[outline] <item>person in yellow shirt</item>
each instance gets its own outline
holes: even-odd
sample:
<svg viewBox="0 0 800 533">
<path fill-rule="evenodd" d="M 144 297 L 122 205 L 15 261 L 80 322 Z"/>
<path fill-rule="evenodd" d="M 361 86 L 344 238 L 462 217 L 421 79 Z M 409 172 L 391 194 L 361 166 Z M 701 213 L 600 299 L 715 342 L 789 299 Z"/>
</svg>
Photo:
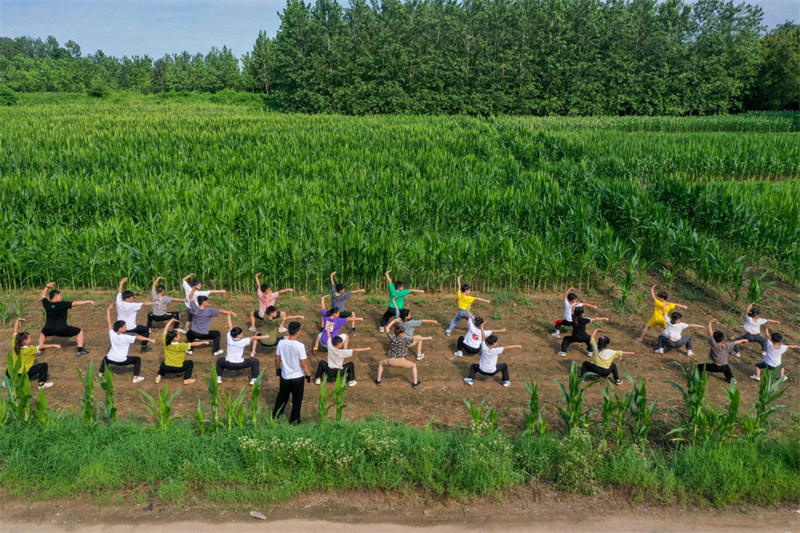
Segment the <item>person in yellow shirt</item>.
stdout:
<svg viewBox="0 0 800 533">
<path fill-rule="evenodd" d="M 456 315 L 451 321 L 445 332 L 446 336 L 450 336 L 453 330 L 461 320 L 468 320 L 472 302 L 477 301 L 489 304 L 491 300 L 475 297 L 471 295 L 471 287 L 467 284 L 461 284 L 462 276 L 459 275 L 457 279 L 457 295 L 458 309 Z"/>
<path fill-rule="evenodd" d="M 208 340 L 191 342 L 181 341 L 181 335 L 185 333 L 180 329 L 171 329 L 171 326 L 179 320 L 172 318 L 164 328 L 163 340 L 164 350 L 164 361 L 161 362 L 157 375 L 155 379 L 155 383 L 160 383 L 161 379 L 167 374 L 172 373 L 184 373 L 184 379 L 183 383 L 186 385 L 196 382 L 192 377 L 193 367 L 193 361 L 185 359 L 186 351 L 197 346 L 209 345 L 212 342 Z"/>
<path fill-rule="evenodd" d="M 617 385 L 622 384 L 615 361 L 617 359 L 624 355 L 635 355 L 635 352 L 631 352 L 617 351 L 607 348 L 611 341 L 608 336 L 601 336 L 598 340 L 596 336 L 600 328 L 596 328 L 591 335 L 590 341 L 592 348 L 592 362 L 586 361 L 582 364 L 581 371 L 582 376 L 588 373 L 596 374 L 601 377 L 607 377 L 610 373 Z"/>
<path fill-rule="evenodd" d="M 19 374 L 26 372 L 30 380 L 37 379 L 39 388 L 42 389 L 52 387 L 53 383 L 48 381 L 48 363 L 35 363 L 36 356 L 43 350 L 52 348 L 59 349 L 62 347 L 57 344 L 41 344 L 37 346 L 31 344 L 31 336 L 27 331 L 23 332 L 19 332 L 19 324 L 27 319 L 23 318 L 17 318 L 14 325 L 12 339 L 12 356 L 15 364 L 19 365 Z M 9 369 L 6 369 L 6 375 L 8 375 Z"/>
<path fill-rule="evenodd" d="M 674 308 L 680 308 L 685 310 L 689 308 L 684 305 L 672 302 L 668 302 L 668 293 L 664 291 L 655 292 L 656 285 L 652 285 L 650 290 L 654 303 L 654 310 L 650 319 L 644 328 L 641 335 L 637 340 L 642 343 L 649 328 L 655 328 L 666 329 L 667 325 L 664 317 L 669 315 Z"/>
</svg>

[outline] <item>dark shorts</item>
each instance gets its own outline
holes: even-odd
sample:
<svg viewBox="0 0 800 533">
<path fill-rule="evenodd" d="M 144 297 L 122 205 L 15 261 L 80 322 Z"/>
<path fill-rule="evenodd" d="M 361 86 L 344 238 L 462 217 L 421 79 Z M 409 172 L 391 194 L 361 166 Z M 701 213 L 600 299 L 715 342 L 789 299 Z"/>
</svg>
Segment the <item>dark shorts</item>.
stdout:
<svg viewBox="0 0 800 533">
<path fill-rule="evenodd" d="M 78 335 L 81 331 L 81 329 L 73 326 L 65 326 L 53 327 L 49 327 L 45 326 L 41 331 L 45 336 L 66 337 L 72 337 Z"/>
<path fill-rule="evenodd" d="M 761 369 L 764 369 L 775 370 L 776 367 L 768 365 L 765 361 L 758 362 L 755 366 Z"/>
<path fill-rule="evenodd" d="M 350 311 L 340 311 L 339 316 L 341 318 L 347 318 L 353 315 L 354 314 Z"/>
<path fill-rule="evenodd" d="M 259 309 L 255 309 L 253 312 L 254 317 L 262 321 L 264 320 L 264 316 L 260 314 L 259 313 Z"/>
</svg>

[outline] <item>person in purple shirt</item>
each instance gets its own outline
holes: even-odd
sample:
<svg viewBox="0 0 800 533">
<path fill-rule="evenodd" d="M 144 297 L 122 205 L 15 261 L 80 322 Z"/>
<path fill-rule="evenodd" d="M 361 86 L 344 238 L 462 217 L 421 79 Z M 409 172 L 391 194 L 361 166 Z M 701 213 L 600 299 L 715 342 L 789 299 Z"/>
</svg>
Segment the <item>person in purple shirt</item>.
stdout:
<svg viewBox="0 0 800 533">
<path fill-rule="evenodd" d="M 363 318 L 358 318 L 352 315 L 347 318 L 340 317 L 340 311 L 336 306 L 329 309 L 326 308 L 326 300 L 329 295 L 323 295 L 321 299 L 322 330 L 315 341 L 313 352 L 318 352 L 320 344 L 324 347 L 327 347 L 329 338 L 340 336 L 346 340 L 346 335 L 340 334 L 339 331 L 343 327 L 350 321 L 353 328 L 355 322 L 363 320 Z"/>
</svg>

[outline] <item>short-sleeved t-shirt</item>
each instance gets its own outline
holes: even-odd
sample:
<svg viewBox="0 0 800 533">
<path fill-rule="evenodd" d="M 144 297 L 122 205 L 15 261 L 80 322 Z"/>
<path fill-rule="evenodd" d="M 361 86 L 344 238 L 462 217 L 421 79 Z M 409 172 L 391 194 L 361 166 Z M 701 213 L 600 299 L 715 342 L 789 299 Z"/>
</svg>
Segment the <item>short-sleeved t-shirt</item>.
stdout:
<svg viewBox="0 0 800 533">
<path fill-rule="evenodd" d="M 468 346 L 472 348 L 477 349 L 481 347 L 482 340 L 481 337 L 481 332 L 480 328 L 475 326 L 473 319 L 469 318 L 467 322 L 467 333 L 464 338 L 464 343 Z M 493 332 L 490 330 L 485 330 L 486 337 L 490 336 Z"/>
<path fill-rule="evenodd" d="M 745 323 L 743 326 L 746 332 L 752 335 L 760 335 L 761 331 L 761 326 L 767 323 L 767 320 L 762 318 L 754 319 L 748 315 L 745 315 Z"/>
<path fill-rule="evenodd" d="M 19 373 L 28 372 L 33 365 L 39 348 L 35 344 L 21 347 L 18 354 L 11 354 L 14 358 L 15 362 L 21 360 L 21 367 Z M 12 346 L 14 346 L 16 342 L 16 333 L 12 337 Z"/>
<path fill-rule="evenodd" d="M 683 330 L 687 328 L 688 324 L 683 322 L 677 323 L 673 323 L 668 319 L 666 328 L 662 334 L 673 341 L 679 341 L 682 336 Z"/>
<path fill-rule="evenodd" d="M 191 306 L 192 320 L 191 330 L 197 333 L 204 334 L 208 334 L 212 317 L 217 317 L 220 313 L 219 309 L 207 307 L 202 309 L 192 302 Z"/>
<path fill-rule="evenodd" d="M 480 370 L 487 373 L 493 373 L 497 370 L 496 366 L 499 355 L 503 353 L 504 349 L 503 347 L 490 348 L 483 342 L 481 342 L 481 354 L 479 364 Z"/>
<path fill-rule="evenodd" d="M 193 301 L 196 306 L 197 304 L 197 298 L 200 296 L 205 296 L 207 297 L 212 293 L 208 290 L 205 291 L 201 290 L 196 291 L 193 298 L 190 302 L 189 296 L 192 290 L 192 286 L 190 286 L 188 282 L 184 281 L 182 283 L 182 287 L 185 293 L 185 298 L 184 303 L 187 309 L 191 309 L 191 304 Z"/>
<path fill-rule="evenodd" d="M 410 293 L 410 289 L 396 290 L 394 283 L 389 283 L 389 287 L 388 285 L 390 296 L 388 306 L 389 308 L 393 308 L 396 302 L 397 308 L 402 309 L 404 308 L 405 297 Z"/>
<path fill-rule="evenodd" d="M 736 345 L 734 342 L 717 343 L 713 338 L 709 338 L 710 348 L 711 346 L 709 355 L 712 362 L 717 365 L 723 366 L 728 364 L 729 355 Z"/>
<path fill-rule="evenodd" d="M 422 324 L 422 320 L 411 319 L 413 320 L 409 320 L 401 322 L 402 326 L 403 326 L 405 331 L 405 335 L 410 338 L 414 336 L 415 330 L 418 326 L 419 328 Z"/>
<path fill-rule="evenodd" d="M 471 306 L 475 299 L 475 297 L 468 295 L 463 294 L 459 289 L 457 293 L 458 305 L 458 310 L 469 310 Z"/>
<path fill-rule="evenodd" d="M 268 293 L 262 291 L 259 286 L 257 290 L 258 304 L 258 313 L 260 317 L 264 317 L 267 308 L 274 305 L 279 295 L 278 292 L 272 291 Z"/>
<path fill-rule="evenodd" d="M 566 298 L 564 298 L 563 303 L 563 312 L 562 317 L 564 321 L 570 322 L 572 321 L 573 309 L 571 302 Z"/>
<path fill-rule="evenodd" d="M 345 311 L 346 307 L 347 301 L 352 295 L 351 291 L 347 291 L 340 294 L 336 292 L 335 284 L 332 284 L 330 289 L 332 306 L 335 307 L 341 311 Z"/>
<path fill-rule="evenodd" d="M 117 293 L 116 301 L 117 315 L 117 319 L 124 321 L 127 329 L 135 329 L 137 326 L 137 312 L 142 308 L 143 304 L 138 302 L 128 302 L 122 299 L 122 293 Z"/>
<path fill-rule="evenodd" d="M 608 369 L 614 361 L 616 359 L 622 356 L 622 351 L 614 350 L 607 348 L 599 351 L 596 342 L 591 342 L 593 358 L 592 363 L 601 368 Z"/>
<path fill-rule="evenodd" d="M 388 358 L 405 358 L 407 355 L 409 346 L 413 343 L 413 339 L 408 337 L 405 334 L 399 335 L 390 334 L 389 339 L 390 343 L 388 353 Z"/>
<path fill-rule="evenodd" d="M 67 312 L 72 306 L 72 301 L 67 301 L 53 302 L 45 298 L 41 299 L 46 315 L 46 321 L 45 328 L 57 328 L 67 326 Z"/>
<path fill-rule="evenodd" d="M 766 345 L 766 354 L 764 357 L 764 362 L 768 365 L 772 367 L 776 367 L 780 365 L 782 361 L 782 355 L 788 350 L 788 346 L 785 344 L 781 344 L 780 347 L 775 347 L 772 341 L 768 339 Z"/>
<path fill-rule="evenodd" d="M 352 349 L 337 348 L 329 344 L 328 347 L 328 360 L 327 360 L 329 368 L 338 369 L 343 368 L 344 363 L 344 359 L 352 357 L 354 353 Z"/>
<path fill-rule="evenodd" d="M 107 355 L 107 359 L 114 362 L 123 362 L 127 359 L 130 346 L 136 342 L 136 337 L 132 335 L 121 334 L 109 329 L 110 348 Z"/>
<path fill-rule="evenodd" d="M 293 379 L 302 378 L 305 374 L 300 361 L 307 359 L 305 346 L 300 341 L 289 339 L 283 339 L 277 343 L 276 351 L 276 355 L 281 358 L 281 378 L 286 380 Z"/>
<path fill-rule="evenodd" d="M 173 300 L 172 298 L 165 295 L 158 295 L 156 289 L 152 288 L 151 289 L 152 300 L 155 302 L 152 307 L 152 314 L 158 316 L 163 316 L 167 314 L 167 307 Z"/>
<path fill-rule="evenodd" d="M 244 351 L 251 343 L 251 337 L 245 337 L 238 339 L 231 336 L 230 331 L 227 334 L 227 348 L 226 361 L 232 363 L 240 363 L 244 361 Z"/>
<path fill-rule="evenodd" d="M 185 352 L 191 348 L 189 342 L 177 342 L 169 344 L 166 344 L 166 332 L 162 337 L 162 341 L 164 345 L 165 363 L 166 366 L 175 367 L 181 367 L 185 360 Z"/>
<path fill-rule="evenodd" d="M 581 317 L 577 319 L 578 320 L 573 319 L 573 326 L 572 335 L 582 337 L 587 335 L 586 330 L 587 324 L 591 323 L 592 319 L 587 317 Z"/>
<path fill-rule="evenodd" d="M 339 333 L 340 329 L 346 325 L 348 319 L 342 318 L 328 317 L 327 310 L 322 310 L 323 330 L 320 335 L 320 342 L 327 347 L 329 337 L 336 337 Z"/>
</svg>

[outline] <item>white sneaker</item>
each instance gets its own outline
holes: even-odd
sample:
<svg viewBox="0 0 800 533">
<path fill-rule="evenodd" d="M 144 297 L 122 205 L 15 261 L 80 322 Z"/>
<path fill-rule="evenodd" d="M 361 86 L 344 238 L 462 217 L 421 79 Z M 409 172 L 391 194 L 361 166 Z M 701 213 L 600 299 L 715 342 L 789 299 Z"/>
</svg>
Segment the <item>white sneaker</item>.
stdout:
<svg viewBox="0 0 800 533">
<path fill-rule="evenodd" d="M 767 355 L 766 351 L 762 351 L 761 353 L 762 357 L 765 357 Z"/>
<path fill-rule="evenodd" d="M 352 380 L 347 383 L 348 388 L 349 387 L 353 387 L 357 385 L 357 381 L 353 380 Z"/>
<path fill-rule="evenodd" d="M 473 384 L 473 379 L 467 377 L 463 379 L 465 380 L 464 381 L 467 385 L 472 386 Z"/>
<path fill-rule="evenodd" d="M 749 376 L 749 378 L 756 381 L 760 381 L 760 377 L 759 378 L 756 374 Z"/>
<path fill-rule="evenodd" d="M 385 332 L 385 328 L 383 326 L 379 327 L 379 333 L 384 333 Z"/>
<path fill-rule="evenodd" d="M 587 351 L 585 354 L 587 358 L 591 358 L 593 355 L 594 354 L 590 351 Z"/>
<path fill-rule="evenodd" d="M 321 378 L 316 378 L 315 380 L 315 384 L 317 385 L 321 385 Z"/>
<path fill-rule="evenodd" d="M 279 327 L 278 329 L 278 333 L 285 333 L 289 330 L 285 327 Z"/>
<path fill-rule="evenodd" d="M 247 329 L 251 332 L 255 332 L 257 331 L 255 327 L 251 326 Z"/>
<path fill-rule="evenodd" d="M 420 353 L 416 355 L 416 359 L 419 360 L 423 359 L 425 357 L 424 353 Z"/>
<path fill-rule="evenodd" d="M 39 389 L 45 389 L 49 388 L 53 386 L 53 382 L 47 382 L 39 384 Z"/>
<path fill-rule="evenodd" d="M 221 384 L 222 383 L 222 379 L 221 376 L 218 376 L 217 379 L 217 384 Z"/>
<path fill-rule="evenodd" d="M 694 355 L 692 350 L 687 350 L 687 356 L 692 356 Z"/>
<path fill-rule="evenodd" d="M 664 353 L 664 349 L 662 348 L 656 348 L 653 353 L 662 354 Z"/>
<path fill-rule="evenodd" d="M 559 355 L 560 357 L 564 357 L 566 356 L 566 352 L 562 351 L 560 351 L 556 354 Z"/>
<path fill-rule="evenodd" d="M 734 351 L 734 356 L 738 358 L 740 358 L 740 352 L 738 351 Z"/>
<path fill-rule="evenodd" d="M 456 357 L 463 357 L 463 352 L 460 350 L 456 351 L 452 354 Z"/>
<path fill-rule="evenodd" d="M 511 383 L 510 381 L 503 381 L 502 384 L 503 387 L 509 387 Z"/>
<path fill-rule="evenodd" d="M 132 383 L 138 383 L 144 380 L 144 377 L 142 376 L 136 376 L 132 379 Z"/>
<path fill-rule="evenodd" d="M 561 336 L 560 331 L 553 331 L 550 335 L 557 339 L 561 338 Z"/>
<path fill-rule="evenodd" d="M 219 356 L 223 354 L 224 354 L 224 350 L 220 349 L 213 353 L 214 356 Z"/>
<path fill-rule="evenodd" d="M 190 350 L 185 351 L 185 354 L 190 355 L 194 354 L 193 353 L 193 352 L 190 348 Z"/>
<path fill-rule="evenodd" d="M 158 384 L 160 383 L 161 379 L 161 375 L 157 375 L 155 378 L 155 383 Z"/>
<path fill-rule="evenodd" d="M 249 381 L 249 385 L 251 386 L 255 384 L 257 380 L 255 379 L 250 379 Z"/>
</svg>

